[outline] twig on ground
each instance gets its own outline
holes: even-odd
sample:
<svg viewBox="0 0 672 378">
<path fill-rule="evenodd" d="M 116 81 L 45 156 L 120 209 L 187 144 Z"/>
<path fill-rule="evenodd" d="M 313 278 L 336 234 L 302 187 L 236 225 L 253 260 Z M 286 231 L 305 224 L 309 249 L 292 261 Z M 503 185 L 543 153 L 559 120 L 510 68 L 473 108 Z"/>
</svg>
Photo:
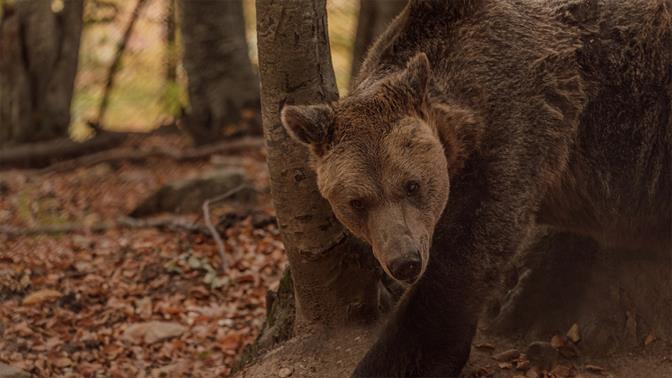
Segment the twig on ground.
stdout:
<svg viewBox="0 0 672 378">
<path fill-rule="evenodd" d="M 220 255 L 221 263 L 221 272 L 225 273 L 228 267 L 225 252 L 225 245 L 214 225 L 211 220 L 209 205 L 213 203 L 223 200 L 237 193 L 246 187 L 248 185 L 242 184 L 228 191 L 221 195 L 212 198 L 205 201 L 202 206 L 205 223 L 216 243 Z"/>
<path fill-rule="evenodd" d="M 21 236 L 50 235 L 70 233 L 76 233 L 99 232 L 111 229 L 120 228 L 163 228 L 177 230 L 183 230 L 208 234 L 210 231 L 183 217 L 178 217 L 146 219 L 138 219 L 124 216 L 118 218 L 116 222 L 106 222 L 89 225 L 74 223 L 69 223 L 57 225 L 50 225 L 25 228 L 0 225 L 0 234 L 2 234 L 14 237 Z"/>
<path fill-rule="evenodd" d="M 102 163 L 128 160 L 133 161 L 142 161 L 154 157 L 171 159 L 177 161 L 185 161 L 202 159 L 216 153 L 229 153 L 249 148 L 261 148 L 263 145 L 263 139 L 256 137 L 252 138 L 245 138 L 196 148 L 192 148 L 182 151 L 164 148 L 155 148 L 148 150 L 142 150 L 126 148 L 110 150 L 100 152 L 74 159 L 59 162 L 35 171 L 38 174 L 61 172 L 78 168 L 90 166 Z"/>
</svg>

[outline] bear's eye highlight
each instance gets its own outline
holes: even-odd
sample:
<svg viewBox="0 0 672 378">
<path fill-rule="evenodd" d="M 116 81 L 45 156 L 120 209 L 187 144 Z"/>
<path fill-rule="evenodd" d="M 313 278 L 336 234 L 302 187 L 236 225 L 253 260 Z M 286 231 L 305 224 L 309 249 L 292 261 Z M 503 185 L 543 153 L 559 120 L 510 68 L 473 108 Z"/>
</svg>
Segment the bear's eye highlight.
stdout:
<svg viewBox="0 0 672 378">
<path fill-rule="evenodd" d="M 405 186 L 406 194 L 410 196 L 414 195 L 419 191 L 420 185 L 417 181 L 413 180 L 410 180 L 406 182 Z"/>
<path fill-rule="evenodd" d="M 350 202 L 350 206 L 354 209 L 358 211 L 360 211 L 364 209 L 364 203 L 362 199 L 352 199 Z"/>
</svg>

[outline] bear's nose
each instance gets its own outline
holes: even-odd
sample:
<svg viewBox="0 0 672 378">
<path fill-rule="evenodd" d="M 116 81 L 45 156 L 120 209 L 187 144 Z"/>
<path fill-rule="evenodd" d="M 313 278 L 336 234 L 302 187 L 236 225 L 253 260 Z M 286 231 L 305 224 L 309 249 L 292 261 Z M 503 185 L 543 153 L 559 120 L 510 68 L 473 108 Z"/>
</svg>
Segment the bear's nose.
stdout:
<svg viewBox="0 0 672 378">
<path fill-rule="evenodd" d="M 418 251 L 414 251 L 391 261 L 388 267 L 391 273 L 395 279 L 409 283 L 415 282 L 421 270 L 421 259 Z"/>
</svg>

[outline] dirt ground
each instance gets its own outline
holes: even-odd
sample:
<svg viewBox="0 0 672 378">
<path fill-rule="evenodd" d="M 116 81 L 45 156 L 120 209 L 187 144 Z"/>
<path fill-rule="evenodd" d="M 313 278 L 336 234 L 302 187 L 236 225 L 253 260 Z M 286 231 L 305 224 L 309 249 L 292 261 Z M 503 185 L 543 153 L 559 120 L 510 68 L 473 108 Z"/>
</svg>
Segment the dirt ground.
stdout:
<svg viewBox="0 0 672 378">
<path fill-rule="evenodd" d="M 561 358 L 548 369 L 537 369 L 533 364 L 525 365 L 526 356 L 522 354 L 517 358 L 510 358 L 500 362 L 495 359 L 499 354 L 511 354 L 512 349 L 524 353 L 527 344 L 479 334 L 474 343 L 469 361 L 462 374 L 462 378 L 483 377 L 505 378 L 518 377 L 606 377 L 643 378 L 672 377 L 672 346 L 660 341 L 656 348 L 643 348 L 630 352 L 624 352 L 602 357 L 578 357 L 570 359 Z M 348 377 L 373 340 L 376 332 L 371 330 L 351 329 L 337 332 L 321 331 L 311 336 L 306 336 L 292 340 L 266 354 L 260 361 L 234 374 L 235 378 L 284 377 L 301 378 L 315 377 L 330 378 Z M 523 361 L 518 369 L 516 361 Z"/>
</svg>

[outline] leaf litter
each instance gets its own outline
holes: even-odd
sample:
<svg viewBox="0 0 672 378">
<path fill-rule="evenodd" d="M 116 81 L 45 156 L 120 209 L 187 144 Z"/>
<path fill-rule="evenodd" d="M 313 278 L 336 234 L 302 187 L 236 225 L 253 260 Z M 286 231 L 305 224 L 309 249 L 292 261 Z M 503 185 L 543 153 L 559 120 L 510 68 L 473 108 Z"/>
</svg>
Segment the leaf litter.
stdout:
<svg viewBox="0 0 672 378">
<path fill-rule="evenodd" d="M 103 232 L 11 237 L 0 235 L 0 361 L 37 376 L 95 376 L 126 377 L 190 375 L 208 377 L 227 376 L 241 350 L 253 341 L 264 320 L 267 287 L 276 287 L 287 261 L 275 222 L 258 223 L 244 212 L 222 230 L 229 266 L 225 275 L 219 273 L 220 259 L 213 240 L 207 235 L 185 231 L 150 229 L 110 229 Z M 68 172 L 39 175 L 18 171 L 0 172 L 3 193 L 0 197 L 0 224 L 19 227 L 76 222 L 88 224 L 115 219 L 128 213 L 143 199 L 167 183 L 200 173 L 217 165 L 226 165 L 227 156 L 213 158 L 210 162 L 179 162 L 151 159 L 141 165 L 127 162 L 76 169 Z M 269 187 L 263 151 L 244 152 L 244 169 L 258 190 Z M 180 147 L 183 141 L 174 136 L 158 135 L 143 140 L 144 146 L 159 145 Z M 254 212 L 271 220 L 274 215 L 268 198 L 262 198 Z M 227 204 L 212 210 L 215 220 L 241 210 Z M 193 222 L 202 222 L 201 214 L 192 214 Z"/>
</svg>

